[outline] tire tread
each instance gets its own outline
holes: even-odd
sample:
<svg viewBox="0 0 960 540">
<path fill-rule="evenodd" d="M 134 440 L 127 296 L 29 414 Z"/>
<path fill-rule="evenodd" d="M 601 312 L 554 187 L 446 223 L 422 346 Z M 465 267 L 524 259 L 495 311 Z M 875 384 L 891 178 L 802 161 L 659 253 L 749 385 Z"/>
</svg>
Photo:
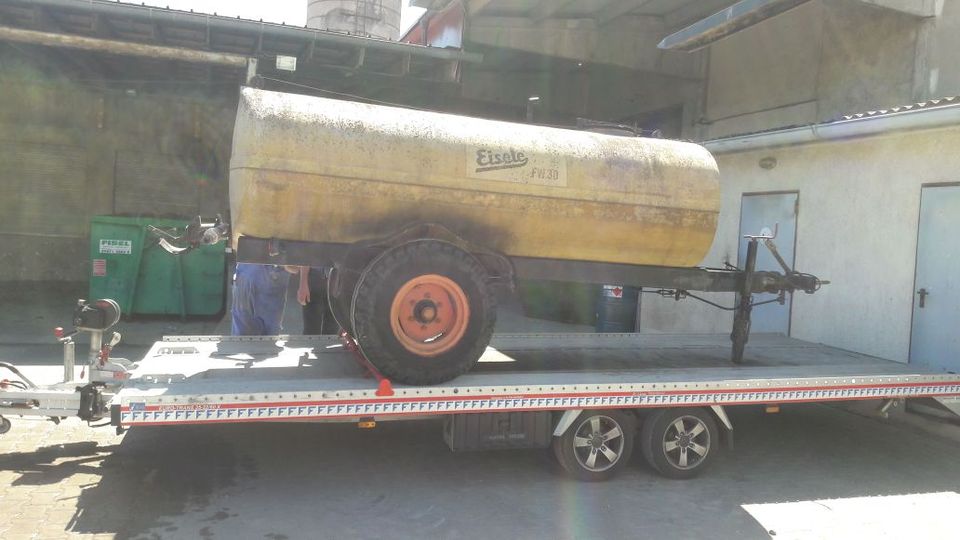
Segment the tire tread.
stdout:
<svg viewBox="0 0 960 540">
<path fill-rule="evenodd" d="M 487 272 L 474 256 L 447 242 L 435 240 L 418 240 L 401 245 L 386 251 L 372 261 L 359 279 L 352 298 L 351 325 L 361 349 L 367 358 L 386 376 L 400 382 L 416 385 L 428 385 L 450 380 L 470 370 L 485 350 L 491 338 L 496 319 L 496 299 L 487 281 Z M 471 342 L 459 344 L 451 350 L 436 357 L 448 359 L 440 367 L 434 362 L 423 362 L 423 367 L 412 367 L 392 353 L 389 346 L 372 333 L 367 325 L 378 313 L 377 304 L 380 300 L 376 284 L 383 283 L 399 269 L 412 265 L 424 265 L 424 273 L 433 271 L 430 263 L 449 264 L 455 271 L 462 272 L 471 283 L 477 287 L 480 299 L 469 298 L 471 304 L 471 319 L 476 311 L 480 312 L 481 320 L 471 320 L 469 325 L 479 324 L 480 328 L 477 334 L 471 337 L 471 326 L 462 339 Z"/>
</svg>

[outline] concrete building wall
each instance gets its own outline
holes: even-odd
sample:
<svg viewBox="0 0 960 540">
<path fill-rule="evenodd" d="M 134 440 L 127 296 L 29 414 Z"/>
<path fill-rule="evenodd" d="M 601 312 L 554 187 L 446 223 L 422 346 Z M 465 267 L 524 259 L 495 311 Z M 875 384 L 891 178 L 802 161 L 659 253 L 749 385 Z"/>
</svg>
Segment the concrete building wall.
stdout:
<svg viewBox="0 0 960 540">
<path fill-rule="evenodd" d="M 711 46 L 702 126 L 698 136 L 708 139 L 793 125 L 801 125 L 832 119 L 844 114 L 917 101 L 915 82 L 918 57 L 925 58 L 917 46 L 925 19 L 860 3 L 834 0 L 816 0 L 736 34 Z M 950 34 L 955 16 L 953 9 L 946 11 L 937 29 L 937 43 L 949 46 L 960 40 L 956 33 Z"/>
<path fill-rule="evenodd" d="M 823 34 L 823 5 L 816 0 L 786 14 L 764 22 L 719 42 L 709 48 L 709 64 L 704 115 L 706 121 L 705 138 L 715 138 L 730 134 L 763 130 L 772 126 L 811 123 L 816 117 L 817 84 Z"/>
<path fill-rule="evenodd" d="M 528 18 L 512 17 L 476 17 L 469 20 L 468 41 L 475 45 L 500 48 L 588 63 L 599 63 L 634 70 L 688 78 L 700 77 L 700 58 L 703 54 L 659 50 L 656 44 L 671 31 L 659 17 L 625 17 L 600 25 L 595 19 L 549 19 L 537 22 Z"/>
<path fill-rule="evenodd" d="M 905 362 L 909 354 L 914 275 L 921 186 L 933 183 L 960 182 L 960 127 L 948 129 L 899 133 L 862 139 L 720 155 L 718 159 L 722 177 L 722 204 L 717 236 L 704 264 L 714 266 L 736 261 L 739 237 L 740 203 L 743 193 L 797 191 L 799 195 L 795 267 L 832 281 L 815 295 L 796 294 L 793 301 L 791 334 L 795 337 Z M 731 315 L 689 300 L 678 303 L 645 295 L 641 323 L 644 327 L 673 332 L 729 332 Z M 764 157 L 776 157 L 778 165 L 770 171 L 757 164 Z M 733 294 L 711 295 L 725 305 L 733 305 Z"/>
<path fill-rule="evenodd" d="M 602 24 L 592 18 L 535 20 L 521 17 L 482 17 L 471 18 L 468 25 L 468 47 L 493 48 L 488 58 L 501 58 L 509 68 L 498 70 L 482 65 L 464 67 L 463 96 L 467 99 L 490 102 L 520 109 L 518 120 L 523 120 L 522 112 L 528 95 L 541 96 L 535 122 L 569 125 L 577 116 L 607 121 L 635 119 L 653 111 L 676 110 L 682 117 L 682 124 L 674 135 L 693 139 L 696 135 L 691 129 L 700 106 L 706 54 L 659 50 L 656 44 L 671 31 L 660 17 L 624 16 Z M 579 63 L 582 69 L 570 69 Z"/>
<path fill-rule="evenodd" d="M 0 281 L 27 280 L 84 281 L 89 275 L 89 218 L 98 214 L 141 213 L 153 195 L 163 193 L 166 200 L 176 201 L 179 185 L 164 189 L 163 182 L 176 178 L 190 186 L 182 207 L 167 207 L 162 213 L 211 215 L 228 210 L 226 177 L 233 117 L 236 109 L 235 97 L 215 99 L 187 92 L 160 94 L 127 93 L 124 89 L 108 89 L 93 82 L 89 85 L 71 84 L 59 78 L 54 62 L 26 62 L 17 54 L 0 56 L 0 88 L 4 89 L 0 107 L 0 180 L 4 188 L 4 204 L 0 222 L 0 258 L 13 263 L 0 266 Z M 141 191 L 144 205 L 137 205 Z"/>
<path fill-rule="evenodd" d="M 626 121 L 650 112 L 676 108 L 678 113 L 696 111 L 700 94 L 700 82 L 653 73 L 634 72 L 626 69 L 600 65 L 585 65 L 580 68 L 515 70 L 507 73 L 475 67 L 464 69 L 461 96 L 465 101 L 456 109 L 459 113 L 522 122 L 526 121 L 525 115 L 528 98 L 533 95 L 541 97 L 534 107 L 533 122 L 542 124 L 574 126 L 578 117 L 607 121 Z M 669 136 L 693 138 L 691 134 L 676 129 Z M 491 105 L 483 107 L 469 107 L 481 103 Z"/>
<path fill-rule="evenodd" d="M 924 20 L 921 35 L 921 52 L 925 54 L 925 63 L 921 67 L 921 75 L 918 83 L 922 99 L 956 95 L 960 95 L 960 64 L 957 60 L 956 52 L 960 50 L 960 2 L 953 0 L 943 0 L 941 16 Z"/>
<path fill-rule="evenodd" d="M 917 37 L 921 27 L 921 20 L 912 16 L 849 2 L 832 0 L 825 2 L 823 12 L 823 47 L 817 79 L 818 114 L 816 120 L 823 121 L 854 112 L 918 101 L 919 97 L 913 95 L 913 82 L 917 49 Z"/>
</svg>

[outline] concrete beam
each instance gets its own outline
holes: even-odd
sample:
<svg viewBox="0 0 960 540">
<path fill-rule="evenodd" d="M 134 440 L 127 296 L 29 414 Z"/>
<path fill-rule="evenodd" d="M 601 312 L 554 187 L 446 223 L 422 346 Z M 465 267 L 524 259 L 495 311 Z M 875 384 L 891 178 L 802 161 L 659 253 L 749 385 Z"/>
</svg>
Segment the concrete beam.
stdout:
<svg viewBox="0 0 960 540">
<path fill-rule="evenodd" d="M 620 17 L 645 6 L 654 0 L 645 0 L 638 2 L 635 0 L 615 0 L 609 2 L 600 9 L 595 17 L 598 25 L 602 26 Z"/>
<path fill-rule="evenodd" d="M 923 18 L 940 16 L 945 0 L 859 0 L 861 3 L 914 16 Z"/>
<path fill-rule="evenodd" d="M 355 70 L 360 68 L 364 65 L 366 53 L 366 48 L 360 46 L 353 54 L 351 59 L 349 63 L 351 69 Z"/>
<path fill-rule="evenodd" d="M 666 33 L 659 19 L 648 17 L 622 17 L 600 29 L 595 19 L 549 19 L 535 25 L 528 17 L 477 17 L 472 20 L 468 30 L 467 41 L 478 46 L 487 46 L 502 50 L 523 51 L 548 57 L 560 58 L 576 62 L 608 64 L 639 71 L 654 72 L 677 78 L 696 79 L 700 78 L 697 58 L 686 53 L 665 53 L 656 48 L 657 42 Z"/>
<path fill-rule="evenodd" d="M 444 8 L 454 0 L 410 0 L 410 7 L 416 7 L 425 9 L 430 10 L 440 10 Z"/>
<path fill-rule="evenodd" d="M 551 17 L 568 6 L 573 4 L 578 0 L 542 0 L 529 12 L 528 16 L 536 23 L 539 23 Z"/>
<path fill-rule="evenodd" d="M 504 49 L 514 49 L 544 55 L 580 61 L 590 60 L 598 38 L 595 22 L 591 19 L 583 19 L 562 21 L 554 20 L 547 20 L 540 24 L 533 23 L 529 18 L 476 17 L 471 20 L 468 29 L 467 41 L 474 43 Z"/>
<path fill-rule="evenodd" d="M 247 67 L 247 57 L 235 54 L 186 49 L 88 37 L 36 31 L 7 27 L 0 27 L 0 41 L 9 41 L 39 45 L 78 49 L 113 54 L 175 60 L 192 63 L 215 64 L 243 68 Z"/>
<path fill-rule="evenodd" d="M 468 16 L 473 16 L 479 13 L 485 9 L 493 0 L 463 0 L 466 4 Z"/>
<path fill-rule="evenodd" d="M 59 21 L 54 17 L 44 8 L 40 6 L 34 6 L 32 16 L 34 21 L 35 27 L 44 30 L 50 30 L 59 32 L 63 32 L 63 28 Z"/>
</svg>

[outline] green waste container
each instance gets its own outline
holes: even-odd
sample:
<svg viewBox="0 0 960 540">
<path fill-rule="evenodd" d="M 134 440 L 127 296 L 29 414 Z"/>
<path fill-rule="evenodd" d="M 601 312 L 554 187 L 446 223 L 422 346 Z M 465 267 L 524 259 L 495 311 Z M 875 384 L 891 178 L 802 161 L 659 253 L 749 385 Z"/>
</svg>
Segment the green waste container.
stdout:
<svg viewBox="0 0 960 540">
<path fill-rule="evenodd" d="M 587 325 L 594 326 L 596 319 L 596 308 L 601 286 L 592 284 L 541 280 L 518 280 L 518 286 L 519 296 L 524 313 L 528 317 L 571 324 Z"/>
<path fill-rule="evenodd" d="M 90 298 L 111 298 L 118 302 L 122 312 L 128 314 L 164 314 L 184 317 L 192 315 L 214 315 L 221 312 L 224 304 L 225 276 L 225 242 L 200 247 L 184 255 L 174 256 L 162 250 L 155 237 L 148 232 L 147 224 L 182 235 L 189 221 L 184 220 L 106 216 L 95 216 L 91 221 L 91 251 Z"/>
</svg>

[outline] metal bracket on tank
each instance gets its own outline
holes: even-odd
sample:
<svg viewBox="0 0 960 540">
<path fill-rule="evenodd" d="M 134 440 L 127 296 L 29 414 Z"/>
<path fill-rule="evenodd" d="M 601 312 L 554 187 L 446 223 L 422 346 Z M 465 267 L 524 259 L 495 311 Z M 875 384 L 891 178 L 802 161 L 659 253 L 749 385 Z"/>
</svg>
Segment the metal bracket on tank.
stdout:
<svg viewBox="0 0 960 540">
<path fill-rule="evenodd" d="M 152 225 L 146 225 L 147 230 L 156 238 L 159 245 L 168 253 L 174 255 L 183 255 L 203 245 L 214 245 L 229 236 L 229 225 L 223 221 L 221 216 L 217 215 L 213 222 L 204 222 L 200 216 L 195 217 L 187 226 L 185 231 L 181 236 L 177 236 L 165 230 Z"/>
</svg>

